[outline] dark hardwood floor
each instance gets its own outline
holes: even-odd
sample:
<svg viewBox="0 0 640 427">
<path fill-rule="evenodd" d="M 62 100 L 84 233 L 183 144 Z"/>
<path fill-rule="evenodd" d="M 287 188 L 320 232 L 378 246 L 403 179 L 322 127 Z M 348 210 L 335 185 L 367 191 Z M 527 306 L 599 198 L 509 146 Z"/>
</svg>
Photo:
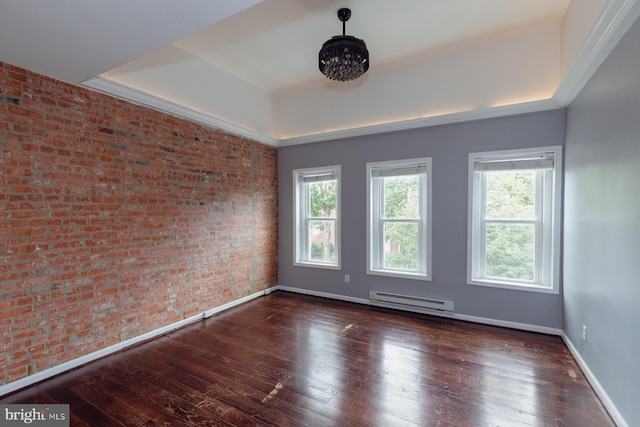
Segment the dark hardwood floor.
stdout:
<svg viewBox="0 0 640 427">
<path fill-rule="evenodd" d="M 556 337 L 406 313 L 281 292 L 276 292 L 162 337 L 108 357 L 1 399 L 0 403 L 70 403 L 71 425 L 86 426 L 365 426 L 610 426 L 614 425 L 560 338 Z"/>
</svg>

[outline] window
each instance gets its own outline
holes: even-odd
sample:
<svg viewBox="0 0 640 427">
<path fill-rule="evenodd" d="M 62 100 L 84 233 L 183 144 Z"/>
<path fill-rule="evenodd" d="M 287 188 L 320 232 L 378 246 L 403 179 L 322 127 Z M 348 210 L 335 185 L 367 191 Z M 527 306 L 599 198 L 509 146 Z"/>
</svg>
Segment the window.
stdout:
<svg viewBox="0 0 640 427">
<path fill-rule="evenodd" d="M 560 208 L 562 165 L 561 146 L 521 150 L 510 150 L 486 153 L 473 153 L 469 155 L 469 194 L 468 283 L 472 284 L 557 293 L 559 278 Z"/>
<path fill-rule="evenodd" d="M 402 161 L 367 163 L 368 187 L 368 274 L 373 274 L 427 280 L 431 279 L 431 158 L 421 158 Z"/>
<path fill-rule="evenodd" d="M 294 170 L 295 205 L 295 227 L 294 232 L 295 244 L 294 265 L 340 269 L 340 166 L 330 166 L 332 167 Z"/>
</svg>

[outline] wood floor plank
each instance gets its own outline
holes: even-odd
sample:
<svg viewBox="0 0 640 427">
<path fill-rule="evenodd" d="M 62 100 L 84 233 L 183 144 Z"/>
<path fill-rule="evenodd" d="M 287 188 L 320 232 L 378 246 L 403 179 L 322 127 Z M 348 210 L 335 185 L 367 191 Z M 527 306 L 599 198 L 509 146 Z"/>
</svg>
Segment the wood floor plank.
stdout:
<svg viewBox="0 0 640 427">
<path fill-rule="evenodd" d="M 226 311 L 215 316 L 0 399 L 0 403 L 69 403 L 72 426 L 138 426 L 147 425 L 214 426 L 517 426 L 614 426 L 560 337 L 538 334 L 281 292 L 277 292 Z"/>
</svg>

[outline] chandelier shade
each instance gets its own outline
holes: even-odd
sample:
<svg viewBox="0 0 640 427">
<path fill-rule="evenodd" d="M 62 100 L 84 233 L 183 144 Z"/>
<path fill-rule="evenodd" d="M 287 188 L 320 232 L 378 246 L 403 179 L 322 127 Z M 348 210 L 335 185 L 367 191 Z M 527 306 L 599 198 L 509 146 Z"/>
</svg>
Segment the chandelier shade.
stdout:
<svg viewBox="0 0 640 427">
<path fill-rule="evenodd" d="M 346 35 L 346 21 L 351 17 L 351 12 L 348 8 L 343 8 L 338 11 L 338 17 L 343 23 L 343 35 L 334 36 L 324 43 L 319 53 L 319 69 L 325 76 L 332 80 L 344 82 L 356 79 L 363 75 L 369 69 L 369 53 L 364 41 L 355 37 Z"/>
</svg>

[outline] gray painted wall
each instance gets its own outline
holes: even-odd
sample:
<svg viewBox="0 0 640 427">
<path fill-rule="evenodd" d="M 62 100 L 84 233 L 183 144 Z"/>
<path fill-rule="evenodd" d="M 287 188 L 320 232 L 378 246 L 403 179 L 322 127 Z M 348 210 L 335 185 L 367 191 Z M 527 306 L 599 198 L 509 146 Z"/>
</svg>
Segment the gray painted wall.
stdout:
<svg viewBox="0 0 640 427">
<path fill-rule="evenodd" d="M 565 110 L 557 110 L 539 113 L 453 124 L 280 148 L 278 152 L 279 186 L 279 285 L 358 298 L 368 299 L 369 290 L 380 290 L 455 301 L 455 313 L 558 329 L 562 329 L 562 296 L 466 285 L 467 233 L 467 171 L 468 153 L 472 152 L 554 145 L 563 145 Z M 366 275 L 366 162 L 394 160 L 417 157 L 433 157 L 433 278 L 431 282 Z M 342 165 L 342 271 L 293 266 L 293 169 L 332 165 Z M 350 284 L 344 283 L 344 274 L 350 274 Z"/>
<path fill-rule="evenodd" d="M 632 426 L 640 426 L 640 291 L 638 271 L 640 258 L 640 20 L 636 22 L 567 110 L 567 129 L 565 158 L 564 291 L 565 298 L 564 331 L 628 424 Z M 587 342 L 581 339 L 582 324 L 588 327 Z"/>
</svg>

